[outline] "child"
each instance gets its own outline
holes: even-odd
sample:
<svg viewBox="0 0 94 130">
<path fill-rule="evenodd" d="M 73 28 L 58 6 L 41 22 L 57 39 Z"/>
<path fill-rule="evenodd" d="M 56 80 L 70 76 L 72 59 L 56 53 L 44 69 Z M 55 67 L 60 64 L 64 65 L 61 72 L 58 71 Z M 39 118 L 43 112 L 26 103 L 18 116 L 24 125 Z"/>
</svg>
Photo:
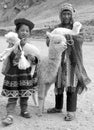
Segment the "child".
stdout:
<svg viewBox="0 0 94 130">
<path fill-rule="evenodd" d="M 13 51 L 12 52 L 9 57 L 10 62 L 10 66 L 8 71 L 5 76 L 3 86 L 2 95 L 8 97 L 8 102 L 6 107 L 7 113 L 6 119 L 5 117 L 2 121 L 2 123 L 5 125 L 9 125 L 13 123 L 13 114 L 18 98 L 20 99 L 20 105 L 21 111 L 20 115 L 25 118 L 29 118 L 31 117 L 28 111 L 27 112 L 28 100 L 29 96 L 35 91 L 37 85 L 36 70 L 35 71 L 33 77 L 31 77 L 31 70 L 32 66 L 31 66 L 26 69 L 19 69 L 19 67 L 18 66 L 21 55 L 21 51 L 19 47 L 18 47 Z M 22 18 L 14 20 L 14 24 L 16 25 L 16 33 L 17 33 L 20 40 L 21 40 L 20 43 L 22 50 L 24 50 L 25 56 L 27 60 L 29 59 L 28 56 L 28 54 L 26 54 L 24 48 L 28 43 L 27 44 L 27 39 L 30 37 L 31 31 L 34 27 L 34 24 L 30 21 L 26 19 Z M 38 59 L 36 55 L 34 55 L 32 56 L 33 62 L 34 60 L 36 64 L 38 63 Z"/>
</svg>

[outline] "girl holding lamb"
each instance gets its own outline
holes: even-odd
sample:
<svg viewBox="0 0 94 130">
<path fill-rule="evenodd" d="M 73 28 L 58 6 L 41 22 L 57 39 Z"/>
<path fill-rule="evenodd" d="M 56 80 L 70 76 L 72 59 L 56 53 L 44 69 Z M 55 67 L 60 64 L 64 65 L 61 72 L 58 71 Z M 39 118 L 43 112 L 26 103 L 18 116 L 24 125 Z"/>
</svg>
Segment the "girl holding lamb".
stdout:
<svg viewBox="0 0 94 130">
<path fill-rule="evenodd" d="M 31 117 L 30 114 L 27 109 L 28 105 L 28 100 L 30 95 L 36 90 L 37 82 L 36 72 L 36 68 L 35 66 L 35 71 L 33 76 L 31 76 L 32 64 L 31 62 L 33 62 L 34 65 L 37 65 L 39 57 L 39 50 L 31 44 L 27 43 L 27 39 L 30 37 L 31 31 L 34 27 L 34 23 L 28 20 L 23 18 L 19 18 L 14 21 L 14 23 L 16 26 L 16 32 L 18 35 L 19 40 L 20 38 L 20 45 L 17 46 L 11 53 L 8 57 L 9 59 L 10 64 L 8 69 L 5 75 L 3 86 L 2 95 L 8 97 L 8 100 L 6 108 L 7 112 L 7 113 L 6 117 L 2 120 L 2 123 L 5 125 L 9 125 L 13 123 L 13 114 L 18 98 L 20 101 L 20 105 L 21 111 L 20 115 L 25 118 L 29 118 Z M 23 57 L 28 63 L 28 67 L 23 68 L 21 58 Z M 33 46 L 33 50 L 32 48 Z"/>
</svg>

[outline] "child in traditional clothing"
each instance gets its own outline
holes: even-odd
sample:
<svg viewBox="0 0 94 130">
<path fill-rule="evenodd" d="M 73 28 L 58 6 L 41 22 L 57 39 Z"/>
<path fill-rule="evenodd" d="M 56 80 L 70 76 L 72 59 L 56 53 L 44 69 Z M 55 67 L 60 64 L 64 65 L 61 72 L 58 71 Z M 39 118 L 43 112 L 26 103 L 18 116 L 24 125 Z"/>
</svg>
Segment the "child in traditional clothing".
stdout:
<svg viewBox="0 0 94 130">
<path fill-rule="evenodd" d="M 22 49 L 21 50 L 19 46 L 13 51 L 12 52 L 9 57 L 10 65 L 8 70 L 6 74 L 5 75 L 3 86 L 2 95 L 8 97 L 8 102 L 6 108 L 7 112 L 7 116 L 2 120 L 2 123 L 5 125 L 9 125 L 13 123 L 13 115 L 16 104 L 18 99 L 20 100 L 20 105 L 21 111 L 20 115 L 25 118 L 29 118 L 31 117 L 29 112 L 27 110 L 29 96 L 36 90 L 37 83 L 36 70 L 36 68 L 33 76 L 31 76 L 31 72 L 32 68 L 31 63 L 29 67 L 25 69 L 21 69 L 19 66 L 19 62 L 21 58 L 22 52 L 23 50 L 24 54 L 24 58 L 25 57 L 27 61 L 33 60 L 34 64 L 36 65 L 38 62 L 38 58 L 39 54 L 38 49 L 35 50 L 37 50 L 30 58 L 30 52 L 28 55 L 28 47 L 27 47 L 29 44 L 29 48 L 31 44 L 27 43 L 27 39 L 30 37 L 31 31 L 34 27 L 34 24 L 30 21 L 26 19 L 22 18 L 14 20 L 14 24 L 16 25 L 16 33 L 17 33 L 20 40 L 20 45 Z M 35 51 L 31 49 L 31 53 Z"/>
</svg>

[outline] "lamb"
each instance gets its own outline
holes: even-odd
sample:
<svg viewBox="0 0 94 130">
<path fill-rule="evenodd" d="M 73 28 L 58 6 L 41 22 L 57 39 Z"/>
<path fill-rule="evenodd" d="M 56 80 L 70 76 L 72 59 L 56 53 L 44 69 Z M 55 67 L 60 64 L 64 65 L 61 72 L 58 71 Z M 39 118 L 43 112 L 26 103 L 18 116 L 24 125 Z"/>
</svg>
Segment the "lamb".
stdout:
<svg viewBox="0 0 94 130">
<path fill-rule="evenodd" d="M 37 114 L 38 116 L 42 116 L 42 113 L 44 109 L 44 106 L 45 98 L 50 87 L 55 81 L 59 66 L 60 66 L 61 61 L 61 57 L 63 50 L 64 52 L 67 47 L 66 42 L 66 41 L 65 37 L 61 35 L 56 34 L 52 34 L 48 32 L 47 31 L 47 35 L 50 39 L 49 51 L 48 56 L 43 58 L 38 65 L 37 71 L 38 75 L 38 96 L 39 110 Z"/>
<path fill-rule="evenodd" d="M 18 48 L 18 45 L 20 49 L 22 54 L 21 53 L 21 57 L 18 64 L 18 68 L 21 69 L 25 69 L 29 67 L 31 62 L 30 60 L 30 63 L 28 62 L 24 55 L 28 55 L 28 54 L 32 56 L 33 55 L 37 56 L 38 58 L 39 56 L 39 50 L 33 45 L 31 45 L 27 43 L 26 44 L 24 47 L 23 51 L 20 44 L 20 39 L 18 38 L 18 34 L 14 32 L 9 32 L 5 35 L 6 41 L 7 42 L 9 43 L 9 47 L 3 51 L 0 55 L 0 61 L 4 61 L 11 53 L 13 51 L 17 48 Z M 35 68 L 36 67 L 32 65 L 32 69 L 33 67 L 31 74 L 33 76 Z"/>
<path fill-rule="evenodd" d="M 18 48 L 19 45 L 19 47 L 22 52 L 22 53 L 18 66 L 19 68 L 24 69 L 28 68 L 30 65 L 30 64 L 26 59 L 24 56 L 24 52 L 23 52 L 21 47 L 20 44 L 20 39 L 18 38 L 18 34 L 14 32 L 9 32 L 5 35 L 6 41 L 7 42 L 9 43 L 9 47 L 3 51 L 0 55 L 0 61 L 5 61 L 6 59 L 12 52 L 13 51 Z"/>
<path fill-rule="evenodd" d="M 65 35 L 66 34 L 75 35 L 79 34 L 80 28 L 81 30 L 82 24 L 78 21 L 76 21 L 75 23 L 74 21 L 73 28 L 72 30 L 65 28 L 59 27 L 54 29 L 51 33 L 54 34 L 58 34 Z"/>
<path fill-rule="evenodd" d="M 6 41 L 7 42 L 9 43 L 9 48 L 5 49 L 0 55 L 0 61 L 4 61 L 11 53 L 14 49 L 15 51 L 15 49 L 20 43 L 20 39 L 18 38 L 18 34 L 14 32 L 9 32 L 5 35 Z M 10 46 L 11 46 L 11 47 L 10 48 Z"/>
</svg>

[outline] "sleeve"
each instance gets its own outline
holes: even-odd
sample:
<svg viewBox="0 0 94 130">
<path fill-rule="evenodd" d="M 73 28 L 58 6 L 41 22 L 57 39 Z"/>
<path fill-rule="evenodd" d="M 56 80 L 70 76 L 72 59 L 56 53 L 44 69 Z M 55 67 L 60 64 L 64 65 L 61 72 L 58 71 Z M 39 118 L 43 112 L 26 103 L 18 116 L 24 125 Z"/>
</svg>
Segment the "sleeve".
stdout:
<svg viewBox="0 0 94 130">
<path fill-rule="evenodd" d="M 9 57 L 10 57 L 10 61 L 13 61 L 14 57 L 15 57 L 15 53 L 13 52 L 12 52 Z"/>
</svg>

